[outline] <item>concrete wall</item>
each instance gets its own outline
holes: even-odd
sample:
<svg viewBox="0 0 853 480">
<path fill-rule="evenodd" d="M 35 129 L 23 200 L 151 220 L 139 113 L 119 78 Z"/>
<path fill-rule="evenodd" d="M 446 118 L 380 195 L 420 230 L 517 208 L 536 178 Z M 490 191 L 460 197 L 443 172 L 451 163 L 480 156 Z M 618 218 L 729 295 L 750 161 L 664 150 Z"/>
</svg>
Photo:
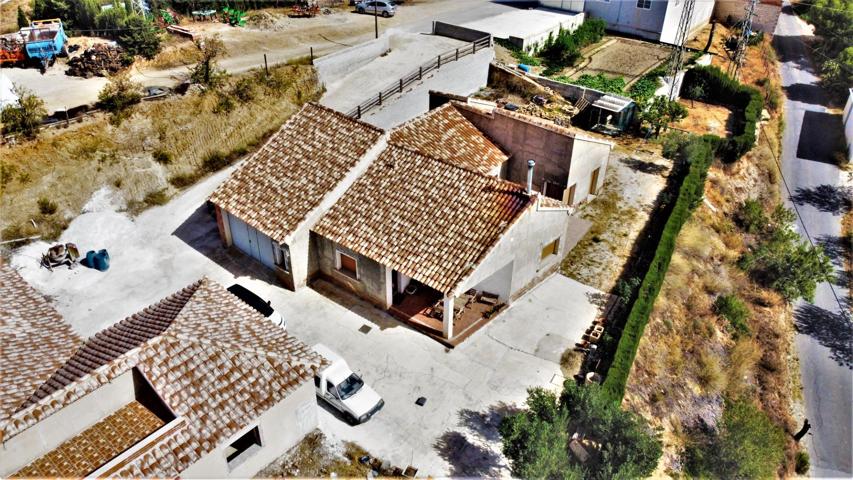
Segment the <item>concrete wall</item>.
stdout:
<svg viewBox="0 0 853 480">
<path fill-rule="evenodd" d="M 577 102 L 580 98 L 586 98 L 591 103 L 593 103 L 602 97 L 609 94 L 601 91 L 585 87 L 563 83 L 536 75 L 528 75 L 538 83 L 552 89 L 573 103 Z"/>
<path fill-rule="evenodd" d="M 853 161 L 853 88 L 850 87 L 847 101 L 844 109 L 842 118 L 844 126 L 845 137 L 848 153 L 848 162 Z"/>
<path fill-rule="evenodd" d="M 216 446 L 216 448 L 181 473 L 181 478 L 249 478 L 294 446 L 308 433 L 318 426 L 318 409 L 313 382 L 309 380 L 301 385 L 283 400 L 262 414 L 256 421 L 252 422 L 230 438 Z M 262 446 L 234 466 L 229 467 L 226 452 L 228 446 L 255 426 L 259 427 Z"/>
<path fill-rule="evenodd" d="M 753 30 L 760 31 L 770 34 L 774 33 L 779 16 L 781 13 L 781 0 L 762 0 L 756 6 L 755 15 L 753 18 Z M 712 18 L 719 22 L 727 22 L 730 16 L 733 21 L 742 20 L 745 16 L 745 8 L 750 0 L 730 0 L 716 2 L 713 12 Z"/>
<path fill-rule="evenodd" d="M 575 12 L 583 12 L 585 1 L 596 1 L 594 0 L 539 0 L 539 3 L 542 7 Z"/>
<path fill-rule="evenodd" d="M 624 33 L 655 41 L 659 40 L 668 6 L 668 0 L 652 0 L 651 9 L 638 9 L 636 0 L 590 0 L 585 2 L 584 11 L 588 16 L 605 20 L 610 30 Z"/>
<path fill-rule="evenodd" d="M 686 1 L 684 0 L 668 1 L 668 7 L 660 37 L 661 43 L 675 44 L 678 26 Z M 710 20 L 714 9 L 715 2 L 711 1 L 700 1 L 695 1 L 693 13 L 691 18 L 690 33 L 692 35 L 707 24 Z"/>
<path fill-rule="evenodd" d="M 455 293 L 461 293 L 480 284 L 496 274 L 500 275 L 508 261 L 512 261 L 512 276 L 510 290 L 510 301 L 516 298 L 554 270 L 565 255 L 589 229 L 589 222 L 571 217 L 566 210 L 547 210 L 534 207 L 526 212 L 504 235 L 470 276 L 463 281 Z M 542 248 L 556 238 L 560 238 L 558 254 L 545 259 L 540 259 Z"/>
<path fill-rule="evenodd" d="M 439 35 L 467 42 L 472 42 L 491 35 L 487 32 L 442 22 L 438 21 L 434 21 L 432 31 L 433 35 Z"/>
<path fill-rule="evenodd" d="M 311 255 L 317 259 L 318 273 L 333 282 L 366 299 L 378 307 L 385 309 L 390 308 L 388 293 L 390 286 L 389 271 L 387 267 L 363 255 L 343 247 L 332 241 L 312 232 Z M 357 259 L 358 278 L 354 279 L 348 275 L 338 271 L 336 263 L 336 250 L 341 251 Z"/>
<path fill-rule="evenodd" d="M 579 203 L 587 199 L 592 172 L 599 167 L 599 187 L 603 182 L 612 145 L 598 140 L 572 136 L 556 132 L 538 125 L 504 115 L 498 111 L 491 113 L 480 113 L 471 109 L 459 108 L 463 115 L 479 129 L 511 155 L 505 175 L 506 179 L 521 184 L 526 184 L 528 168 L 527 161 L 531 159 L 536 162 L 533 179 L 534 190 L 545 192 L 545 183 L 555 184 L 564 191 L 560 199 L 567 200 L 564 192 L 574 183 L 578 184 L 574 197 L 574 203 Z"/>
<path fill-rule="evenodd" d="M 63 442 L 73 437 L 102 420 L 135 399 L 132 371 L 128 371 L 92 392 L 84 396 L 62 409 L 45 418 L 35 425 L 6 441 L 0 447 L 0 476 L 6 477 L 56 448 Z"/>
<path fill-rule="evenodd" d="M 535 33 L 528 34 L 523 37 L 510 36 L 508 40 L 515 45 L 524 50 L 529 52 L 536 51 L 542 48 L 547 40 L 557 36 L 562 29 L 573 33 L 583 23 L 585 16 L 582 12 L 569 17 L 555 25 L 549 26 L 540 30 Z"/>
<path fill-rule="evenodd" d="M 314 60 L 314 66 L 317 71 L 320 82 L 325 85 L 334 83 L 338 79 L 367 64 L 386 52 L 390 49 L 390 39 L 395 30 L 391 29 L 386 31 L 378 38 L 331 54 Z"/>
</svg>

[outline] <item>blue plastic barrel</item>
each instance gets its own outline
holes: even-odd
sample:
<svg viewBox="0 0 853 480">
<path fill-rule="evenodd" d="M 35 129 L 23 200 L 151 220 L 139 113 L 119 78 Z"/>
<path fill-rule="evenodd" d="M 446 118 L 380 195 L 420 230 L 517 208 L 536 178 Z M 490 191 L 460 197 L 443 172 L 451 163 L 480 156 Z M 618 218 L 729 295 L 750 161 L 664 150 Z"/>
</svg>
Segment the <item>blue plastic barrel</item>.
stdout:
<svg viewBox="0 0 853 480">
<path fill-rule="evenodd" d="M 96 252 L 93 250 L 91 250 L 86 253 L 85 261 L 83 262 L 86 267 L 90 268 L 94 268 Z"/>
<path fill-rule="evenodd" d="M 526 72 L 530 72 L 530 66 L 529 66 L 525 64 L 518 64 L 518 68 L 523 71 Z"/>
<path fill-rule="evenodd" d="M 94 268 L 102 272 L 108 270 L 109 266 L 110 258 L 106 249 L 101 249 L 94 257 L 94 262 L 93 264 Z"/>
</svg>

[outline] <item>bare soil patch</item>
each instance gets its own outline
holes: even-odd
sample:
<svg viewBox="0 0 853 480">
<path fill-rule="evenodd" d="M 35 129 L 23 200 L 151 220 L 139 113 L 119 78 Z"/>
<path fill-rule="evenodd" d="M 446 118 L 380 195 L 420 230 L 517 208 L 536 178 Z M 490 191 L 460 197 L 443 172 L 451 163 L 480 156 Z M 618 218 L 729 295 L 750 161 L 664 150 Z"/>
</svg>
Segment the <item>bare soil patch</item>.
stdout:
<svg viewBox="0 0 853 480">
<path fill-rule="evenodd" d="M 604 186 L 597 198 L 579 206 L 575 214 L 592 222 L 592 227 L 586 235 L 572 250 L 562 263 L 562 272 L 580 282 L 606 292 L 612 290 L 630 256 L 637 236 L 646 224 L 658 196 L 665 186 L 667 177 L 671 168 L 671 162 L 661 157 L 657 145 L 640 143 L 636 149 L 627 149 L 623 146 L 616 147 L 611 157 Z"/>
<path fill-rule="evenodd" d="M 688 116 L 672 126 L 675 128 L 700 135 L 707 134 L 713 134 L 725 138 L 732 134 L 732 127 L 734 119 L 733 112 L 729 109 L 723 106 L 682 99 L 678 101 L 688 110 Z"/>
<path fill-rule="evenodd" d="M 592 49 L 593 53 L 578 66 L 571 70 L 571 78 L 577 78 L 581 75 L 586 74 L 592 75 L 603 74 L 610 77 L 623 76 L 628 84 L 667 59 L 670 53 L 670 49 L 664 46 L 644 41 L 617 37 L 606 37 L 601 41 L 605 43 L 614 40 L 614 42 L 598 50 Z"/>
</svg>

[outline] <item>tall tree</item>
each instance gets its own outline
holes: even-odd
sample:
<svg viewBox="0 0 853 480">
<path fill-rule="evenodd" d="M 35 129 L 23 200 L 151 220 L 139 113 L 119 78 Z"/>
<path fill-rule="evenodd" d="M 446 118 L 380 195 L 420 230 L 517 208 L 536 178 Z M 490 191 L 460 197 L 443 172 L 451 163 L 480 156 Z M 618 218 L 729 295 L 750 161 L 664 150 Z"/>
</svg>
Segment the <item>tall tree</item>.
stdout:
<svg viewBox="0 0 853 480">
<path fill-rule="evenodd" d="M 29 27 L 30 22 L 23 10 L 21 6 L 17 6 L 17 24 L 19 28 Z"/>
<path fill-rule="evenodd" d="M 552 392 L 537 387 L 528 391 L 527 410 L 505 417 L 500 426 L 504 453 L 511 461 L 513 475 L 523 478 L 550 478 L 565 479 L 584 478 L 601 479 L 646 477 L 654 470 L 662 453 L 661 442 L 642 418 L 631 412 L 624 411 L 606 397 L 597 385 L 581 387 L 571 380 L 567 380 L 559 398 Z M 574 433 L 583 433 L 588 441 L 579 444 L 590 455 L 585 461 L 577 457 L 570 446 Z"/>
</svg>

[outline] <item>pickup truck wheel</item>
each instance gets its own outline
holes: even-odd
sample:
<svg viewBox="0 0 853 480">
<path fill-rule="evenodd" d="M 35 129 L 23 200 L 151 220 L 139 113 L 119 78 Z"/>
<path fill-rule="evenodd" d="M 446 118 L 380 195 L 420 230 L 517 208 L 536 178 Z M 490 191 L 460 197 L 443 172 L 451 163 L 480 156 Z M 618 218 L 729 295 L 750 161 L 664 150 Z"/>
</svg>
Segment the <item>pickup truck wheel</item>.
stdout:
<svg viewBox="0 0 853 480">
<path fill-rule="evenodd" d="M 354 426 L 358 424 L 357 420 L 354 416 L 347 412 L 346 414 L 345 412 L 345 418 L 348 424 L 352 426 Z"/>
<path fill-rule="evenodd" d="M 365 12 L 364 8 L 358 8 L 357 11 L 357 13 L 362 14 L 366 13 Z"/>
</svg>

